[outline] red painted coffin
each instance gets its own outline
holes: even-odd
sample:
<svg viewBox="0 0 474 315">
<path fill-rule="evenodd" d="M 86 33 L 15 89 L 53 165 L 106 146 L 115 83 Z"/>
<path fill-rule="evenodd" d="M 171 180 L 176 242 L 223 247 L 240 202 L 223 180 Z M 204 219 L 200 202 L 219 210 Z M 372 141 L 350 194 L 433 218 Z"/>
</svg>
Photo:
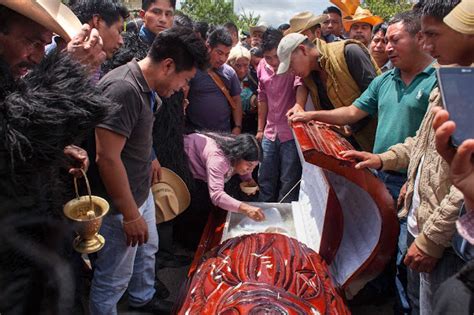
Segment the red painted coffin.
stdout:
<svg viewBox="0 0 474 315">
<path fill-rule="evenodd" d="M 351 145 L 328 125 L 311 122 L 294 124 L 293 128 L 299 147 L 303 168 L 299 201 L 291 204 L 256 204 L 263 208 L 270 223 L 253 224 L 240 214 L 229 213 L 216 208 L 211 214 L 189 273 L 189 278 L 178 308 L 178 314 L 344 314 L 349 312 L 338 292 L 346 298 L 351 298 L 368 282 L 380 273 L 395 252 L 398 233 L 398 222 L 392 199 L 382 182 L 368 170 L 356 170 L 354 161 L 345 159 L 340 155 L 341 151 L 352 149 Z"/>
</svg>

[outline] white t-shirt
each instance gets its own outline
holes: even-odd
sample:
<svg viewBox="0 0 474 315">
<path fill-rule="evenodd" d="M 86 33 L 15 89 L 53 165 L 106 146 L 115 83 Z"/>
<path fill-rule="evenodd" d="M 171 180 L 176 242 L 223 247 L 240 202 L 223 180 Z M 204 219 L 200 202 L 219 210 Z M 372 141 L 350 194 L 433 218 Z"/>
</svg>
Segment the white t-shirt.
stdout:
<svg viewBox="0 0 474 315">
<path fill-rule="evenodd" d="M 407 222 L 407 227 L 408 231 L 412 236 L 416 238 L 419 233 L 418 223 L 417 222 L 416 211 L 420 205 L 419 185 L 421 174 L 422 167 L 424 160 L 424 156 L 423 156 L 418 167 L 414 185 L 414 190 L 412 202 L 408 213 Z"/>
</svg>

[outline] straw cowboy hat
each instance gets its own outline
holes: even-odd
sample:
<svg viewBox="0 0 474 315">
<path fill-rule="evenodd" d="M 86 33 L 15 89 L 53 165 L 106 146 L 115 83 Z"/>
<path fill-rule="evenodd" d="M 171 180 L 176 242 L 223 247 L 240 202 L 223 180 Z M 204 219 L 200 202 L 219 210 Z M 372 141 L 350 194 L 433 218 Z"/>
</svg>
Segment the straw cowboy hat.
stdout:
<svg viewBox="0 0 474 315">
<path fill-rule="evenodd" d="M 444 23 L 454 30 L 460 33 L 470 35 L 474 35 L 474 0 L 463 0 L 443 19 Z"/>
<path fill-rule="evenodd" d="M 249 27 L 250 35 L 252 36 L 253 33 L 257 31 L 264 33 L 267 29 L 268 27 L 266 23 L 264 22 L 262 22 L 257 25 Z"/>
<path fill-rule="evenodd" d="M 161 178 L 160 182 L 152 186 L 152 192 L 154 197 L 156 213 L 156 223 L 166 222 L 174 218 L 189 207 L 191 198 L 189 190 L 183 180 L 175 173 L 169 169 L 162 167 L 161 170 Z"/>
<path fill-rule="evenodd" d="M 354 14 L 355 15 L 343 17 L 343 21 L 344 29 L 348 32 L 349 32 L 352 25 L 356 23 L 366 23 L 371 25 L 372 27 L 384 21 L 383 20 L 382 18 L 378 16 L 374 16 L 368 9 L 364 9 L 360 7 L 358 7 Z"/>
<path fill-rule="evenodd" d="M 290 20 L 290 28 L 285 31 L 285 35 L 293 33 L 300 33 L 311 28 L 312 27 L 318 24 L 321 24 L 329 17 L 325 14 L 317 16 L 312 13 L 308 11 L 304 11 L 293 16 Z"/>
<path fill-rule="evenodd" d="M 57 34 L 67 41 L 72 40 L 70 39 L 81 31 L 82 24 L 74 13 L 65 5 L 60 2 L 60 0 L 0 0 L 0 4 L 11 9 L 43 26 L 47 29 Z"/>
</svg>

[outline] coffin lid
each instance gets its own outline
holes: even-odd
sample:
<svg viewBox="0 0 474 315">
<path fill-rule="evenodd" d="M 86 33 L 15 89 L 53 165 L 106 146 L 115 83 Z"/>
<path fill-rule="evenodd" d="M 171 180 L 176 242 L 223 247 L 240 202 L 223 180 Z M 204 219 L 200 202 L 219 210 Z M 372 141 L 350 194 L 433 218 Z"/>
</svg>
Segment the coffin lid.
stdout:
<svg viewBox="0 0 474 315">
<path fill-rule="evenodd" d="M 299 202 L 293 204 L 293 212 L 298 239 L 319 253 L 329 265 L 333 278 L 345 291 L 347 297 L 351 298 L 369 281 L 381 273 L 395 251 L 399 227 L 393 200 L 385 186 L 369 169 L 360 170 L 354 169 L 355 161 L 344 158 L 339 152 L 353 149 L 352 145 L 344 138 L 333 130 L 333 126 L 314 122 L 293 124 L 293 129 L 303 168 Z"/>
</svg>

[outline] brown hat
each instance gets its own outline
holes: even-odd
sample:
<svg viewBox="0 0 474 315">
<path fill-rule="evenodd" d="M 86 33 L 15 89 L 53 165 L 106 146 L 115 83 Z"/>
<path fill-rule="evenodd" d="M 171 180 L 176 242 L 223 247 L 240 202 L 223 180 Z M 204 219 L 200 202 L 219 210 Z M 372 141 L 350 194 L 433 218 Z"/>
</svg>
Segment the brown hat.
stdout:
<svg viewBox="0 0 474 315">
<path fill-rule="evenodd" d="M 349 32 L 352 25 L 356 23 L 366 23 L 372 25 L 370 26 L 374 26 L 378 24 L 383 22 L 382 18 L 378 16 L 374 16 L 368 9 L 364 9 L 360 7 L 358 7 L 354 14 L 354 15 L 344 17 L 343 20 L 344 29 L 348 32 Z"/>
<path fill-rule="evenodd" d="M 300 33 L 316 25 L 324 22 L 328 17 L 326 14 L 321 15 L 317 16 L 312 13 L 308 11 L 303 12 L 299 13 L 294 16 L 290 19 L 290 28 L 285 31 L 285 35 L 293 33 Z"/>
<path fill-rule="evenodd" d="M 463 0 L 443 19 L 444 23 L 454 30 L 460 33 L 464 34 L 473 35 L 474 33 L 474 0 Z"/>
<path fill-rule="evenodd" d="M 190 203 L 191 198 L 189 190 L 183 180 L 175 173 L 169 169 L 162 167 L 161 170 L 161 177 L 160 182 L 152 186 L 152 192 L 154 197 L 156 213 L 156 223 L 160 223 L 168 221 L 174 218 L 188 208 Z"/>
<path fill-rule="evenodd" d="M 60 0 L 0 0 L 0 4 L 11 9 L 43 26 L 47 29 L 57 34 L 67 41 L 72 40 L 70 39 L 81 31 L 82 24 L 74 13 L 65 5 L 60 2 Z"/>
</svg>

